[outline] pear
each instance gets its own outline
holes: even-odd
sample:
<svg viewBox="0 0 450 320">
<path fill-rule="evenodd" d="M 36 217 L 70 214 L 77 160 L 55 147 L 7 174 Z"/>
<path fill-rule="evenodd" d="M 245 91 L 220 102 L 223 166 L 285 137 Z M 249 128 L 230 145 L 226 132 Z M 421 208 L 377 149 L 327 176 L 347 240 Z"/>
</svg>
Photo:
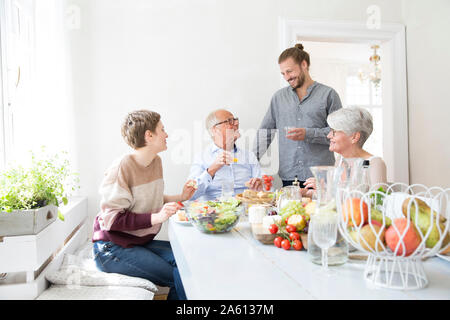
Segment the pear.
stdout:
<svg viewBox="0 0 450 320">
<path fill-rule="evenodd" d="M 374 224 L 371 227 L 368 223 L 361 228 L 359 232 L 357 230 L 353 230 L 349 232 L 350 237 L 357 243 L 361 245 L 363 249 L 372 252 L 374 251 L 379 252 L 383 251 L 383 245 L 385 245 L 385 229 L 379 226 Z M 377 236 L 379 240 L 377 242 Z"/>
<path fill-rule="evenodd" d="M 439 253 L 445 255 L 450 254 L 450 246 L 447 247 L 447 246 L 450 242 L 450 232 L 448 233 L 447 233 L 446 237 L 443 242 Z"/>
<path fill-rule="evenodd" d="M 425 236 L 431 227 L 431 231 L 426 240 L 425 244 L 427 248 L 432 248 L 438 243 L 440 239 L 440 235 L 445 229 L 444 221 L 446 221 L 445 217 L 439 216 L 439 221 L 436 221 L 438 215 L 436 211 L 432 211 L 430 207 L 423 201 L 416 198 L 419 209 L 417 213 L 414 201 L 411 205 L 410 210 L 410 219 L 420 230 L 423 236 Z M 409 202 L 413 201 L 410 197 L 404 200 L 402 207 L 403 215 L 407 217 Z M 450 241 L 450 236 L 447 234 L 443 242 L 443 246 Z M 437 229 L 439 224 L 440 231 Z M 416 222 L 416 213 L 418 214 Z"/>
<path fill-rule="evenodd" d="M 374 220 L 378 222 L 382 225 L 383 223 L 383 213 L 372 206 L 370 214 L 370 220 Z M 388 227 L 392 224 L 392 222 L 390 218 L 386 216 L 384 217 L 385 221 L 385 226 Z"/>
<path fill-rule="evenodd" d="M 417 198 L 415 198 L 416 201 L 421 212 L 428 215 L 433 214 L 433 221 L 438 215 L 437 211 L 432 211 L 430 207 L 422 200 Z M 410 210 L 412 211 L 416 211 L 415 206 L 414 200 L 412 198 L 408 198 L 403 201 L 402 208 L 403 213 L 405 217 L 407 216 L 407 212 L 409 204 L 410 201 L 414 201 L 412 202 Z M 446 219 L 443 215 L 439 215 L 439 223 L 445 223 Z"/>
</svg>

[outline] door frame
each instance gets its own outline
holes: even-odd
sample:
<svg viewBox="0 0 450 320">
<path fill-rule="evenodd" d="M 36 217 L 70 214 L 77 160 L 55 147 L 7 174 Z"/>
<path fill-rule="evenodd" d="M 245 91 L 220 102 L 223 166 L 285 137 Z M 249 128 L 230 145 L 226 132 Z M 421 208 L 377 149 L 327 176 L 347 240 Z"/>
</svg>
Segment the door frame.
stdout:
<svg viewBox="0 0 450 320">
<path fill-rule="evenodd" d="M 387 81 L 383 83 L 383 156 L 387 166 L 388 181 L 409 183 L 409 155 L 408 122 L 407 80 L 406 57 L 406 30 L 404 25 L 397 23 L 381 23 L 378 29 L 370 29 L 365 22 L 351 21 L 334 21 L 298 19 L 279 17 L 280 52 L 296 43 L 298 37 L 311 41 L 344 42 L 363 43 L 376 42 L 383 45 L 383 51 L 391 58 L 389 62 L 381 60 L 383 72 Z"/>
</svg>

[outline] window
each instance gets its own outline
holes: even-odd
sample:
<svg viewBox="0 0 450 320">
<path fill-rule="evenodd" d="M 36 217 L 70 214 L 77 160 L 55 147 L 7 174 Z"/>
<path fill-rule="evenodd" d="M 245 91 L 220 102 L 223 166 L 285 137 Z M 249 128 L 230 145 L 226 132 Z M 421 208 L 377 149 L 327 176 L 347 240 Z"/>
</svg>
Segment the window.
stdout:
<svg viewBox="0 0 450 320">
<path fill-rule="evenodd" d="M 0 168 L 2 168 L 13 158 L 14 132 L 14 115 L 22 110 L 31 103 L 32 99 L 31 83 L 33 72 L 34 42 L 34 18 L 33 14 L 34 6 L 34 0 L 5 0 L 0 2 L 0 63 L 1 67 L 0 72 L 1 91 L 0 110 Z"/>
<path fill-rule="evenodd" d="M 377 87 L 371 82 L 367 80 L 363 81 L 356 75 L 349 75 L 346 79 L 346 96 L 347 106 L 357 106 L 366 108 L 371 114 L 373 118 L 373 123 L 374 127 L 371 135 L 364 146 L 365 150 L 377 156 L 383 157 L 383 120 L 382 97 L 382 83 Z"/>
</svg>

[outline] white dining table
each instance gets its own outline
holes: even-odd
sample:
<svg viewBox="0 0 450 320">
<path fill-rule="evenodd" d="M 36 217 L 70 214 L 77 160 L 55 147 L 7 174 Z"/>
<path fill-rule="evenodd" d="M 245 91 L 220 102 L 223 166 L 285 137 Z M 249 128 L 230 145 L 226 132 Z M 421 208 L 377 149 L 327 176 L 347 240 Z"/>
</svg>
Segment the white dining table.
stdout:
<svg viewBox="0 0 450 320">
<path fill-rule="evenodd" d="M 201 232 L 191 225 L 181 224 L 170 218 L 168 231 L 169 237 L 188 300 L 312 300 L 316 299 L 373 300 L 405 300 L 450 299 L 450 262 L 438 257 L 432 257 L 422 262 L 429 282 L 425 288 L 414 290 L 403 290 L 380 288 L 375 288 L 364 279 L 365 261 L 351 259 L 343 265 L 330 267 L 335 273 L 329 277 L 323 277 L 318 270 L 321 266 L 312 263 L 306 251 L 286 250 L 262 243 L 253 238 L 249 222 L 244 217 L 229 233 L 217 234 L 207 234 Z"/>
</svg>

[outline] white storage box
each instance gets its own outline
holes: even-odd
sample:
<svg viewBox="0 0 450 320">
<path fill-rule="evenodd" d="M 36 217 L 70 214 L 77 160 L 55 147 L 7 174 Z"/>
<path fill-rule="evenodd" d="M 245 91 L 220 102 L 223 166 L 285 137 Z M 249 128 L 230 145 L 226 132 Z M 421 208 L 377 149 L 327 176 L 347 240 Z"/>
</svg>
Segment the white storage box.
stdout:
<svg viewBox="0 0 450 320">
<path fill-rule="evenodd" d="M 58 207 L 53 205 L 49 205 L 38 209 L 7 212 L 0 212 L 0 236 L 34 235 L 38 233 L 46 227 L 56 219 L 58 210 Z"/>
</svg>

